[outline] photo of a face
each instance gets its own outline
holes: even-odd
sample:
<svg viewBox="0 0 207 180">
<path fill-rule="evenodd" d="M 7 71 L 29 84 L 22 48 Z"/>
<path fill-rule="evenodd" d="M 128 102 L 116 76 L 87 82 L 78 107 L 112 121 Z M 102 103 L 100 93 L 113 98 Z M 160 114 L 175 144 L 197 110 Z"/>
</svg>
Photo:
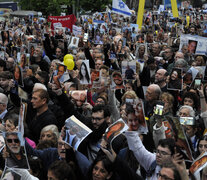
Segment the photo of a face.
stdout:
<svg viewBox="0 0 207 180">
<path fill-rule="evenodd" d="M 16 65 L 14 69 L 14 79 L 18 84 L 18 85 L 22 87 L 23 85 L 23 78 L 22 71 L 20 66 Z"/>
<path fill-rule="evenodd" d="M 169 77 L 168 83 L 167 84 L 167 88 L 171 90 L 182 90 L 183 85 L 182 83 L 183 81 L 181 73 L 182 75 L 182 69 L 177 68 L 173 68 L 171 73 Z"/>
<path fill-rule="evenodd" d="M 29 169 L 29 166 L 27 156 L 26 156 L 24 144 L 21 133 L 19 132 L 4 132 L 3 134 L 6 146 L 6 151 L 8 152 L 8 156 L 6 159 L 6 167 L 11 168 L 16 168 Z"/>
<path fill-rule="evenodd" d="M 189 40 L 188 45 L 188 52 L 191 54 L 195 54 L 197 46 L 197 44 L 198 42 L 193 40 Z"/>
<path fill-rule="evenodd" d="M 78 90 L 76 91 L 70 91 L 70 94 L 73 102 L 77 107 L 81 107 L 87 100 L 87 91 L 83 90 Z"/>
<path fill-rule="evenodd" d="M 89 62 L 88 60 L 84 60 L 81 65 L 80 67 L 79 76 L 80 80 L 80 84 L 89 84 L 91 83 L 90 70 L 89 66 Z"/>
</svg>

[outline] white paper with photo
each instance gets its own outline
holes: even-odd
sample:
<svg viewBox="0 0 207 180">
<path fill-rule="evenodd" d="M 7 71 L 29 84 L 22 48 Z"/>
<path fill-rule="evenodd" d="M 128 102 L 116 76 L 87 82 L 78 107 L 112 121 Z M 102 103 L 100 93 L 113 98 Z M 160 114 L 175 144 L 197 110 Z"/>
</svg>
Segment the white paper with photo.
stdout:
<svg viewBox="0 0 207 180">
<path fill-rule="evenodd" d="M 119 119 L 107 128 L 104 135 L 105 140 L 109 143 L 107 144 L 111 144 L 113 140 L 114 139 L 119 135 L 124 132 L 128 130 L 129 128 L 126 123 L 125 123 L 123 119 Z"/>
<path fill-rule="evenodd" d="M 80 144 L 92 131 L 91 129 L 86 126 L 86 125 L 81 122 L 73 115 L 74 116 L 69 117 L 65 122 L 65 124 L 66 134 L 64 139 L 65 143 L 66 143 L 72 147 L 76 150 L 77 150 Z"/>
<path fill-rule="evenodd" d="M 134 79 L 134 76 L 136 72 L 136 61 L 122 61 L 122 75 L 123 79 Z"/>
<path fill-rule="evenodd" d="M 191 173 L 195 175 L 193 176 L 195 176 L 197 180 L 198 180 L 202 179 L 200 177 L 200 171 L 202 171 L 207 165 L 207 152 L 202 152 L 204 153 L 200 154 L 198 158 L 194 160 L 194 161 L 191 166 L 189 170 L 190 170 Z"/>
<path fill-rule="evenodd" d="M 24 145 L 25 143 L 20 132 L 3 132 L 4 139 L 5 141 L 6 149 L 9 154 L 10 155 L 6 158 L 5 165 L 6 167 L 11 168 L 30 169 L 27 156 L 25 147 Z M 11 142 L 15 141 L 15 147 L 11 146 Z M 18 159 L 17 157 L 18 155 Z"/>
<path fill-rule="evenodd" d="M 71 41 L 69 47 L 69 48 L 73 49 L 71 48 L 77 48 L 78 47 L 79 39 L 78 37 L 74 37 L 74 35 L 71 39 Z"/>
<path fill-rule="evenodd" d="M 0 51 L 0 59 L 5 60 L 5 52 L 4 51 Z"/>
<path fill-rule="evenodd" d="M 19 169 L 5 167 L 1 177 L 1 180 L 22 180 L 22 175 L 17 172 L 18 170 Z"/>
<path fill-rule="evenodd" d="M 186 72 L 186 73 L 183 78 L 183 83 L 184 83 L 189 86 L 191 86 L 194 80 L 199 72 L 196 68 L 192 67 Z"/>
<path fill-rule="evenodd" d="M 82 34 L 82 27 L 79 27 L 75 25 L 73 25 L 73 27 L 72 25 L 73 33 L 76 37 L 77 36 Z"/>
<path fill-rule="evenodd" d="M 197 36 L 197 35 L 195 36 L 187 34 L 188 35 L 184 34 L 181 34 L 180 39 L 180 45 L 179 50 L 180 52 L 183 46 L 184 45 L 188 45 L 189 43 L 189 41 L 193 41 L 197 42 L 197 44 L 195 54 L 206 55 L 207 53 L 207 38 L 205 37 Z"/>
<path fill-rule="evenodd" d="M 24 132 L 24 121 L 26 114 L 27 104 L 22 102 L 21 105 L 19 113 L 18 127 L 18 131 L 21 133 L 22 137 L 23 140 Z"/>
<path fill-rule="evenodd" d="M 83 60 L 81 65 L 80 68 L 79 74 L 80 84 L 91 84 L 91 78 L 90 73 L 89 60 Z"/>
<path fill-rule="evenodd" d="M 5 145 L 5 141 L 2 133 L 0 133 L 0 154 L 3 149 Z"/>
</svg>

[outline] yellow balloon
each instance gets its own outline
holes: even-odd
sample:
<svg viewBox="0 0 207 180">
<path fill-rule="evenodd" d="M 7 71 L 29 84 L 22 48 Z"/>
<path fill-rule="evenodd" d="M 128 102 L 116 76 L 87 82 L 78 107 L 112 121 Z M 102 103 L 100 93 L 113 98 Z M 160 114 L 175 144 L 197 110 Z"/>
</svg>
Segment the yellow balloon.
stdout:
<svg viewBox="0 0 207 180">
<path fill-rule="evenodd" d="M 75 65 L 74 61 L 73 60 L 73 59 L 68 58 L 63 60 L 65 61 L 63 62 L 65 66 L 67 66 L 68 71 L 69 70 L 73 70 L 73 69 Z"/>
<path fill-rule="evenodd" d="M 67 54 L 65 55 L 63 60 L 65 61 L 65 59 L 69 59 L 68 58 L 73 60 L 73 56 L 71 54 Z"/>
</svg>

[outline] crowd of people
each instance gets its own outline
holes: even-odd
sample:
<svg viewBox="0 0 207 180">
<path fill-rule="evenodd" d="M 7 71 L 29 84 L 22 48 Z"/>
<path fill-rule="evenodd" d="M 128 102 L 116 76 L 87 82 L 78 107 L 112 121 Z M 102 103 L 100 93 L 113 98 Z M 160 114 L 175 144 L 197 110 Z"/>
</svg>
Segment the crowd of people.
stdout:
<svg viewBox="0 0 207 180">
<path fill-rule="evenodd" d="M 122 179 L 139 180 L 143 179 L 160 180 L 179 180 L 198 179 L 207 180 L 207 102 L 206 63 L 207 45 L 195 39 L 207 37 L 207 15 L 203 9 L 179 9 L 180 18 L 173 18 L 170 11 L 159 12 L 154 10 L 145 11 L 143 26 L 139 29 L 134 26 L 136 18 L 128 18 L 115 14 L 110 18 L 108 13 L 103 14 L 97 13 L 93 17 L 85 16 L 78 18 L 75 25 L 83 30 L 77 34 L 66 28 L 60 27 L 51 30 L 50 23 L 40 20 L 35 22 L 28 18 L 15 18 L 0 23 L 1 37 L 0 68 L 0 172 L 2 179 L 8 179 L 73 180 L 107 180 Z M 120 119 L 124 120 L 128 128 L 124 133 L 118 133 L 110 143 L 103 136 L 109 126 Z M 66 120 L 73 115 L 92 131 L 84 140 L 78 142 L 78 126 L 68 124 L 66 129 Z M 183 34 L 193 38 L 185 42 L 180 38 Z M 199 45 L 206 48 L 204 53 L 198 50 Z"/>
</svg>

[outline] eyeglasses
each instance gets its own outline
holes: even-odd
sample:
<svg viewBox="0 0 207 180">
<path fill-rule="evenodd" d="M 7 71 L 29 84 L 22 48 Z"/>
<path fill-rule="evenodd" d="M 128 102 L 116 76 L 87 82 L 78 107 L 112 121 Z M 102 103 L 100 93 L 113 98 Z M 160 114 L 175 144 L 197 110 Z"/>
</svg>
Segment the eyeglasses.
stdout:
<svg viewBox="0 0 207 180">
<path fill-rule="evenodd" d="M 13 143 L 11 142 L 18 143 L 20 142 L 19 139 L 7 139 L 7 141 L 6 139 L 7 143 Z"/>
<path fill-rule="evenodd" d="M 156 153 L 164 156 L 168 155 L 172 155 L 164 151 L 162 151 L 158 149 L 157 148 Z"/>
<path fill-rule="evenodd" d="M 167 175 L 163 175 L 160 173 L 158 173 L 158 179 L 160 176 L 161 180 L 174 180 L 174 177 L 173 179 L 166 176 Z"/>
<path fill-rule="evenodd" d="M 92 120 L 95 121 L 100 121 L 105 118 L 92 117 Z"/>
</svg>

